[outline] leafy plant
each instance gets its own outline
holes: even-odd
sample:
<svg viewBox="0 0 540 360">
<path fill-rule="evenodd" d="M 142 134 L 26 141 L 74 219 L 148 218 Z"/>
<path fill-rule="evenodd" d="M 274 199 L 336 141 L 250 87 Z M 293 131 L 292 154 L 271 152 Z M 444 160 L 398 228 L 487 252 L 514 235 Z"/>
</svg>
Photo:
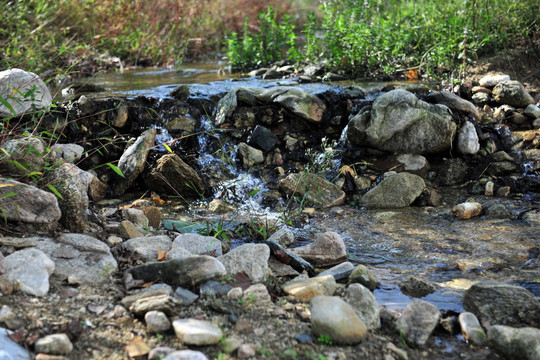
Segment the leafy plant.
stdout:
<svg viewBox="0 0 540 360">
<path fill-rule="evenodd" d="M 329 345 L 333 345 L 333 342 L 331 338 L 327 335 L 320 335 L 317 339 L 317 340 L 320 344 Z"/>
</svg>

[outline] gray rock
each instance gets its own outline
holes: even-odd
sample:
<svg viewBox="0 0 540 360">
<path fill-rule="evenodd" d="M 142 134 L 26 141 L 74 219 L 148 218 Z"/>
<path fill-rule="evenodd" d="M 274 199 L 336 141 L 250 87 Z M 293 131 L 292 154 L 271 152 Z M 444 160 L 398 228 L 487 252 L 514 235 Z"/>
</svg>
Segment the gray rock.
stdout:
<svg viewBox="0 0 540 360">
<path fill-rule="evenodd" d="M 508 210 L 506 206 L 502 204 L 494 204 L 485 209 L 486 216 L 496 219 L 511 219 L 513 216 L 510 210 Z"/>
<path fill-rule="evenodd" d="M 215 256 L 222 256 L 222 248 L 221 241 L 214 237 L 210 236 L 205 236 L 197 234 L 185 233 L 177 236 L 173 242 L 171 252 L 178 248 L 182 248 L 188 251 L 189 253 L 197 255 L 201 255 L 205 254 Z"/>
<path fill-rule="evenodd" d="M 490 100 L 491 102 L 491 97 L 489 94 L 482 92 L 478 92 L 472 95 L 472 100 L 475 105 L 479 107 L 483 107 L 485 105 L 489 104 Z"/>
<path fill-rule="evenodd" d="M 34 248 L 28 248 L 13 253 L 5 258 L 5 267 L 7 279 L 11 282 L 19 284 L 21 291 L 28 294 L 36 296 L 43 296 L 47 294 L 49 289 L 49 276 L 55 271 L 55 264 L 46 254 L 39 250 Z"/>
<path fill-rule="evenodd" d="M 533 119 L 539 119 L 540 117 L 540 107 L 537 106 L 533 104 L 529 104 L 524 110 L 523 114 Z"/>
<path fill-rule="evenodd" d="M 459 130 L 457 136 L 457 148 L 460 153 L 465 154 L 469 154 L 474 155 L 479 151 L 480 147 L 479 139 L 474 125 L 467 120 Z"/>
<path fill-rule="evenodd" d="M 145 179 L 147 185 L 150 189 L 162 194 L 167 194 L 185 197 L 200 197 L 204 192 L 204 185 L 203 181 L 197 172 L 189 166 L 176 154 L 167 154 L 160 158 Z"/>
<path fill-rule="evenodd" d="M 212 297 L 210 298 L 221 297 L 227 295 L 229 291 L 233 288 L 230 284 L 223 284 L 217 281 L 209 281 L 200 287 L 199 293 L 201 297 Z"/>
<path fill-rule="evenodd" d="M 31 172 L 37 171 L 42 173 L 46 160 L 46 149 L 44 141 L 39 138 L 31 136 L 26 137 L 9 139 L 1 144 L 1 149 L 3 150 L 0 154 L 0 159 L 4 161 L 0 161 L 0 168 L 6 173 L 13 176 L 19 175 L 22 176 L 26 176 Z M 6 151 L 9 155 L 9 158 L 6 153 Z"/>
<path fill-rule="evenodd" d="M 172 245 L 172 242 L 168 236 L 164 235 L 156 236 L 141 237 L 130 239 L 122 243 L 122 247 L 126 250 L 140 257 L 141 260 L 145 261 L 158 260 L 158 251 L 166 252 L 170 250 Z"/>
<path fill-rule="evenodd" d="M 274 241 L 284 246 L 288 246 L 292 245 L 295 241 L 295 238 L 293 233 L 289 228 L 285 227 L 283 227 L 271 235 L 268 239 L 268 241 Z"/>
<path fill-rule="evenodd" d="M 131 221 L 127 220 L 123 220 L 118 226 L 116 232 L 122 237 L 126 239 L 130 239 L 139 238 L 143 237 L 144 235 Z"/>
<path fill-rule="evenodd" d="M 315 174 L 311 173 L 294 173 L 289 175 L 284 179 L 279 182 L 279 187 L 281 191 L 291 196 L 299 196 L 303 198 L 309 203 L 326 207 L 338 206 L 343 204 L 345 199 L 345 193 L 338 186 Z"/>
<path fill-rule="evenodd" d="M 56 157 L 63 160 L 64 162 L 73 163 L 77 162 L 83 155 L 84 149 L 82 146 L 75 144 L 56 144 L 51 147 L 51 152 L 55 154 Z"/>
<path fill-rule="evenodd" d="M 412 204 L 422 193 L 425 187 L 424 180 L 419 176 L 408 173 L 398 173 L 385 179 L 379 184 L 364 195 L 361 200 L 362 204 L 368 208 L 395 208 L 406 207 Z"/>
<path fill-rule="evenodd" d="M 510 80 L 510 76 L 505 74 L 498 74 L 492 75 L 494 74 L 488 74 L 481 78 L 479 81 L 480 86 L 487 87 L 493 87 L 497 85 L 499 83 L 503 81 L 507 81 Z"/>
<path fill-rule="evenodd" d="M 266 280 L 268 276 L 268 261 L 270 254 L 270 250 L 268 246 L 264 244 L 244 244 L 219 257 L 218 260 L 221 261 L 227 270 L 227 273 L 233 276 L 241 272 L 245 272 L 254 283 L 262 282 Z"/>
<path fill-rule="evenodd" d="M 473 284 L 465 293 L 463 299 L 463 305 L 466 310 L 475 314 L 480 320 L 484 319 L 493 325 L 514 325 L 518 326 L 529 325 L 535 327 L 540 327 L 540 301 L 531 293 L 522 287 L 491 281 Z"/>
<path fill-rule="evenodd" d="M 484 345 L 486 341 L 486 335 L 479 322 L 477 318 L 473 313 L 468 312 L 464 312 L 459 315 L 459 321 L 461 329 L 462 334 L 465 339 L 471 343 L 480 346 Z"/>
<path fill-rule="evenodd" d="M 174 293 L 174 297 L 180 300 L 184 306 L 188 306 L 194 303 L 199 297 L 198 295 L 188 290 L 178 286 Z"/>
<path fill-rule="evenodd" d="M 252 298 L 255 304 L 260 306 L 262 305 L 267 306 L 272 304 L 271 297 L 268 290 L 264 284 L 254 284 L 247 288 L 243 293 L 242 298 L 250 302 Z"/>
<path fill-rule="evenodd" d="M 29 360 L 31 359 L 30 355 L 26 349 L 22 347 L 12 340 L 7 336 L 13 332 L 9 331 L 0 327 L 0 359 L 5 360 Z"/>
<path fill-rule="evenodd" d="M 291 249 L 291 251 L 316 266 L 331 265 L 338 264 L 347 260 L 348 256 L 345 244 L 340 235 L 334 232 L 329 231 L 317 236 L 313 243 L 308 245 Z"/>
<path fill-rule="evenodd" d="M 480 113 L 475 105 L 468 101 L 454 94 L 447 91 L 440 91 L 438 92 L 431 93 L 426 97 L 430 101 L 439 104 L 443 104 L 453 111 L 458 111 L 471 114 L 478 121 L 480 121 L 481 117 Z"/>
<path fill-rule="evenodd" d="M 317 336 L 327 336 L 333 342 L 337 344 L 356 344 L 362 341 L 367 335 L 367 330 L 366 326 L 351 306 L 338 297 L 320 295 L 313 298 L 310 303 L 311 317 L 311 325 L 313 333 Z"/>
<path fill-rule="evenodd" d="M 147 298 L 163 295 L 171 295 L 171 288 L 166 288 L 161 287 L 157 288 L 152 288 L 145 289 L 137 293 L 124 297 L 121 301 L 122 305 L 126 308 L 130 308 L 135 302 L 142 299 Z"/>
<path fill-rule="evenodd" d="M 180 319 L 173 322 L 173 327 L 177 336 L 184 344 L 200 346 L 205 345 L 212 345 L 217 344 L 220 340 L 222 333 L 218 326 L 212 322 L 194 319 Z"/>
<path fill-rule="evenodd" d="M 510 360 L 536 360 L 540 359 L 540 329 L 528 327 L 520 328 L 514 328 L 502 325 L 494 325 L 488 329 L 488 345 L 498 353 Z"/>
<path fill-rule="evenodd" d="M 373 294 L 369 289 L 358 283 L 352 283 L 346 290 L 344 300 L 349 304 L 350 304 L 356 313 L 362 320 L 366 327 L 371 330 L 380 328 L 381 324 L 380 319 L 380 310 L 377 302 Z"/>
<path fill-rule="evenodd" d="M 252 133 L 247 142 L 249 145 L 257 147 L 266 152 L 270 151 L 274 148 L 277 143 L 278 139 L 269 129 L 261 125 L 258 125 L 253 129 Z"/>
<path fill-rule="evenodd" d="M 316 276 L 324 276 L 329 275 L 333 276 L 336 281 L 342 280 L 344 279 L 348 279 L 354 268 L 353 264 L 349 262 L 344 262 L 320 273 Z"/>
<path fill-rule="evenodd" d="M 335 280 L 331 275 L 304 279 L 294 279 L 282 285 L 282 290 L 289 295 L 294 297 L 301 302 L 308 302 L 316 296 L 323 295 L 333 295 L 337 287 Z"/>
<path fill-rule="evenodd" d="M 192 117 L 188 114 L 184 115 L 180 115 L 171 120 L 165 125 L 165 129 L 171 132 L 175 132 L 182 131 L 189 133 L 193 133 L 195 129 L 197 124 L 197 120 Z"/>
<path fill-rule="evenodd" d="M 21 183 L 17 181 L 0 178 L 0 206 L 4 211 L 7 221 L 21 221 L 27 223 L 48 224 L 52 224 L 60 220 L 62 214 L 59 206 L 57 197 L 51 193 L 39 189 L 33 186 Z"/>
<path fill-rule="evenodd" d="M 402 89 L 396 89 L 382 95 L 375 100 L 371 112 L 363 112 L 351 119 L 348 129 L 347 136 L 353 146 L 362 147 L 372 147 L 384 151 L 419 154 L 440 152 L 450 148 L 457 126 L 452 122 L 452 118 L 447 107 L 443 105 L 432 105 L 418 99 L 414 94 Z"/>
<path fill-rule="evenodd" d="M 171 315 L 175 314 L 175 308 L 179 305 L 181 305 L 179 301 L 169 295 L 165 294 L 157 294 L 157 295 L 146 297 L 142 297 L 134 302 L 130 307 L 129 310 L 136 315 L 142 316 L 151 311 L 159 311 Z"/>
<path fill-rule="evenodd" d="M 425 301 L 418 300 L 412 302 L 407 305 L 397 323 L 397 327 L 400 332 L 402 332 L 408 344 L 414 347 L 425 345 L 439 321 L 441 315 L 437 307 Z"/>
<path fill-rule="evenodd" d="M 526 91 L 524 87 L 521 83 L 517 81 L 508 80 L 498 83 L 493 89 L 493 97 L 498 103 L 505 104 L 515 107 L 522 108 L 526 108 L 530 104 L 534 104 L 534 100 L 530 94 Z"/>
<path fill-rule="evenodd" d="M 189 98 L 190 94 L 190 89 L 189 85 L 185 84 L 183 84 L 178 86 L 169 93 L 170 96 L 176 99 L 181 100 L 186 100 Z"/>
<path fill-rule="evenodd" d="M 144 321 L 146 322 L 146 326 L 150 332 L 157 333 L 162 333 L 168 331 L 171 327 L 171 323 L 163 311 L 152 310 L 144 314 Z"/>
<path fill-rule="evenodd" d="M 122 195 L 134 182 L 137 177 L 142 173 L 145 167 L 146 161 L 149 151 L 153 148 L 157 132 L 157 129 L 148 129 L 141 134 L 134 143 L 127 148 L 122 155 L 118 163 L 118 167 L 124 176 L 124 177 L 117 176 L 112 188 L 116 195 Z"/>
<path fill-rule="evenodd" d="M 16 68 L 0 71 L 0 96 L 4 98 L 11 106 L 14 112 L 7 108 L 4 104 L 0 104 L 0 117 L 11 116 L 18 116 L 27 112 L 33 109 L 48 109 L 52 102 L 52 97 L 48 88 L 38 75 Z M 25 97 L 21 94 L 32 92 L 30 96 Z"/>
<path fill-rule="evenodd" d="M 399 285 L 401 290 L 405 294 L 410 295 L 416 297 L 423 297 L 436 291 L 437 287 L 435 284 L 428 280 L 411 275 L 405 277 Z"/>
<path fill-rule="evenodd" d="M 402 171 L 414 174 L 424 178 L 426 176 L 429 169 L 429 164 L 426 158 L 420 155 L 410 154 L 401 154 L 396 156 L 396 160 L 402 167 Z"/>
<path fill-rule="evenodd" d="M 463 159 L 457 157 L 450 159 L 444 160 L 438 172 L 438 178 L 442 185 L 446 186 L 455 185 L 461 182 L 465 177 L 468 171 L 468 167 L 466 163 Z"/>
<path fill-rule="evenodd" d="M 148 219 L 142 210 L 133 208 L 126 208 L 122 210 L 122 217 L 126 220 L 130 221 L 131 222 L 135 225 L 139 226 L 144 229 L 148 229 L 149 224 L 149 220 Z"/>
<path fill-rule="evenodd" d="M 204 255 L 193 255 L 188 257 L 159 262 L 148 263 L 137 266 L 131 269 L 132 274 L 134 279 L 140 279 L 146 282 L 154 281 L 160 279 L 167 284 L 186 287 L 194 287 L 211 280 L 220 280 L 227 273 L 224 265 L 219 261 L 212 257 Z"/>
<path fill-rule="evenodd" d="M 59 334 L 51 334 L 37 340 L 35 344 L 35 349 L 36 353 L 41 353 L 59 355 L 67 355 L 73 351 L 73 346 L 67 335 L 63 333 Z"/>
<path fill-rule="evenodd" d="M 359 263 L 353 270 L 349 277 L 348 284 L 358 283 L 361 284 L 367 288 L 372 291 L 376 288 L 377 282 L 375 278 L 371 272 L 363 265 Z"/>
<path fill-rule="evenodd" d="M 198 351 L 190 350 L 182 350 L 178 351 L 175 351 L 170 353 L 162 359 L 165 360 L 208 360 L 208 359 L 204 353 Z"/>
<path fill-rule="evenodd" d="M 48 238 L 37 238 L 38 243 L 37 247 L 53 260 L 56 264 L 54 275 L 63 279 L 67 279 L 68 283 L 73 284 L 90 284 L 108 282 L 111 274 L 117 270 L 117 263 L 111 253 L 109 248 L 104 242 L 86 235 L 65 233 L 59 236 L 58 241 Z"/>
<path fill-rule="evenodd" d="M 240 143 L 238 146 L 238 152 L 242 160 L 243 165 L 244 169 L 248 169 L 255 165 L 260 164 L 264 162 L 264 155 L 262 151 L 251 146 L 245 143 Z"/>
<path fill-rule="evenodd" d="M 315 123 L 321 123 L 326 107 L 325 105 L 317 96 L 309 94 L 297 87 L 285 87 L 281 86 L 267 89 L 261 93 L 261 95 L 257 98 L 267 102 L 272 102 L 277 103 L 286 110 L 307 121 Z"/>
</svg>

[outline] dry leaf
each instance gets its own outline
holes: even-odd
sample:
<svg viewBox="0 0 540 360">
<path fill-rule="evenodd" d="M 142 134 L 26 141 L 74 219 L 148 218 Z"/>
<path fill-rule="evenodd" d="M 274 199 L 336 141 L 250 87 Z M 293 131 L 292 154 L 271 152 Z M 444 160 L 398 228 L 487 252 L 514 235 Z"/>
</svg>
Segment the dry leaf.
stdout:
<svg viewBox="0 0 540 360">
<path fill-rule="evenodd" d="M 139 336 L 135 336 L 126 346 L 125 349 L 127 353 L 129 358 L 133 358 L 146 355 L 150 352 L 151 348 L 144 342 L 143 338 Z"/>
<path fill-rule="evenodd" d="M 157 261 L 165 261 L 166 259 L 166 257 L 167 251 L 164 251 L 158 250 Z"/>
<path fill-rule="evenodd" d="M 418 81 L 419 77 L 418 70 L 416 69 L 410 69 L 405 75 L 407 79 L 407 81 Z"/>
</svg>

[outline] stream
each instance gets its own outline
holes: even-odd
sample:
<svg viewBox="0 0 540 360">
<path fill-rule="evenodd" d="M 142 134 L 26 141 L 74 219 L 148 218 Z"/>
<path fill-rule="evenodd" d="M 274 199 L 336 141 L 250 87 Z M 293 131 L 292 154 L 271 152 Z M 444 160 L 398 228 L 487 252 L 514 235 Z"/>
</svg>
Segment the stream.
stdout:
<svg viewBox="0 0 540 360">
<path fill-rule="evenodd" d="M 512 214 L 512 219 L 498 219 L 482 216 L 467 220 L 460 220 L 450 215 L 451 207 L 471 197 L 464 188 L 457 187 L 440 189 L 443 204 L 438 207 L 410 207 L 402 209 L 368 210 L 354 204 L 319 210 L 312 216 L 303 216 L 301 224 L 294 229 L 298 245 L 310 242 L 319 234 L 326 231 L 335 231 L 345 240 L 351 263 L 367 265 L 380 284 L 374 292 L 379 305 L 391 308 L 401 308 L 417 298 L 402 293 L 398 285 L 405 276 L 412 275 L 428 279 L 438 284 L 438 290 L 420 299 L 436 305 L 441 311 L 460 313 L 464 311 L 461 299 L 465 290 L 475 281 L 491 279 L 523 286 L 540 298 L 540 269 L 537 264 L 540 244 L 540 232 L 537 226 L 529 224 L 520 218 L 520 213 L 539 206 L 539 202 L 525 194 L 501 198 L 491 196 L 475 195 L 475 200 L 483 204 L 497 203 L 504 205 Z M 222 96 L 234 87 L 270 87 L 280 85 L 299 85 L 307 92 L 316 94 L 334 86 L 351 85 L 351 81 L 338 84 L 313 83 L 300 85 L 294 79 L 278 80 L 265 80 L 229 74 L 224 75 L 219 71 L 220 63 L 189 64 L 179 69 L 148 69 L 98 75 L 86 81 L 105 89 L 91 96 L 100 97 L 121 96 L 131 98 L 141 96 L 166 99 L 171 91 L 181 84 L 189 85 L 191 93 L 201 97 Z M 230 165 L 223 164 L 231 174 L 231 180 L 222 183 L 214 190 L 214 196 L 240 205 L 235 212 L 217 217 L 204 214 L 205 205 L 213 199 L 203 199 L 186 209 L 171 208 L 164 218 L 187 221 L 194 218 L 203 223 L 207 219 L 228 221 L 234 219 L 257 217 L 269 223 L 278 224 L 282 213 L 279 208 L 264 205 L 262 195 L 267 189 L 264 181 Z M 461 335 L 445 336 L 435 334 L 435 343 L 449 359 L 484 359 L 486 353 L 459 354 L 467 345 Z M 209 164 L 223 161 L 205 152 L 207 141 L 202 134 L 199 140 L 200 165 L 205 169 L 205 161 Z M 356 83 L 368 92 L 384 87 L 385 83 Z M 210 130 L 211 122 L 207 118 L 205 127 Z M 232 246 L 239 246 L 241 240 L 232 241 Z M 167 140 L 167 134 L 162 133 L 161 141 Z M 392 83 L 397 87 L 404 84 Z M 419 87 L 425 84 L 413 84 Z"/>
</svg>

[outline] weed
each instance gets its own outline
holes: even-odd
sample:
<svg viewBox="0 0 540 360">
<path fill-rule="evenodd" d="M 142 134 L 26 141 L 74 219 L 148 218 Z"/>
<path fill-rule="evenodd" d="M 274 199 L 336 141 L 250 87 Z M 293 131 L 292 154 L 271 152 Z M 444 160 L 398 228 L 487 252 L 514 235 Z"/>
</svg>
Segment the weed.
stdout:
<svg viewBox="0 0 540 360">
<path fill-rule="evenodd" d="M 273 352 L 271 350 L 264 346 L 261 346 L 256 348 L 256 352 L 260 354 L 262 356 L 267 357 L 273 355 Z"/>
<path fill-rule="evenodd" d="M 327 345 L 333 345 L 333 342 L 331 338 L 327 335 L 320 335 L 317 339 L 317 340 L 320 344 Z"/>
</svg>

